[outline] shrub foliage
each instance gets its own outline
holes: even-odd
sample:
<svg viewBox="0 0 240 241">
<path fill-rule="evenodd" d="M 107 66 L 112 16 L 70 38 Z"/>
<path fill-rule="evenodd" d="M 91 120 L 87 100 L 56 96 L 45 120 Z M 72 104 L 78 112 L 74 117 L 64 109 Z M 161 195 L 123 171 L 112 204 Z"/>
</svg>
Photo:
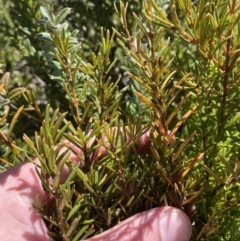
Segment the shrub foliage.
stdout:
<svg viewBox="0 0 240 241">
<path fill-rule="evenodd" d="M 181 209 L 188 214 L 193 224 L 193 240 L 240 240 L 239 203 L 240 199 L 239 182 L 239 104 L 240 7 L 238 0 L 221 0 L 203 1 L 180 0 L 162 1 L 158 0 L 118 2 L 114 4 L 110 1 L 79 1 L 47 0 L 41 1 L 19 0 L 0 1 L 1 11 L 1 41 L 0 124 L 0 158 L 2 170 L 35 156 L 41 161 L 38 173 L 47 196 L 53 195 L 54 202 L 40 203 L 36 208 L 45 220 L 53 240 L 79 240 L 95 235 L 139 212 L 163 205 L 170 205 Z M 76 153 L 73 145 L 81 150 L 81 165 L 69 161 L 70 151 Z M 70 168 L 71 172 L 65 183 L 59 182 L 65 164 Z M 59 152 L 65 146 L 67 151 Z"/>
</svg>

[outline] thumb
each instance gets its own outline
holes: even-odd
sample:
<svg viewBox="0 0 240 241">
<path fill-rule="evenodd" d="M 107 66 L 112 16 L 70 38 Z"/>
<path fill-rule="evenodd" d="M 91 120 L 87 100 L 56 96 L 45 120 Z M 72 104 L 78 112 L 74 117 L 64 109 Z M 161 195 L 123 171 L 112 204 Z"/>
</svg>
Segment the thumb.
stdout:
<svg viewBox="0 0 240 241">
<path fill-rule="evenodd" d="M 144 241 L 150 241 L 148 240 L 157 241 L 189 241 L 191 237 L 192 232 L 192 228 L 191 223 L 189 219 L 185 213 L 178 209 L 170 206 L 165 206 L 140 213 L 131 217 L 117 225 L 105 232 L 99 235 L 86 240 L 84 241 L 137 241 L 135 240 Z"/>
</svg>

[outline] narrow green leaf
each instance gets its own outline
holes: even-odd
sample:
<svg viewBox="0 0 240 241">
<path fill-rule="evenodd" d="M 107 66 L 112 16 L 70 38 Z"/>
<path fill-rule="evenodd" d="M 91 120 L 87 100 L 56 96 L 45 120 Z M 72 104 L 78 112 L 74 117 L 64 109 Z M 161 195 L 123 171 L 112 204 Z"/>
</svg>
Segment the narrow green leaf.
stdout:
<svg viewBox="0 0 240 241">
<path fill-rule="evenodd" d="M 57 134 L 54 139 L 54 141 L 56 144 L 63 135 L 66 131 L 71 123 L 72 122 L 68 122 L 60 129 L 58 129 Z"/>
<path fill-rule="evenodd" d="M 90 102 L 85 103 L 87 104 L 87 105 L 84 110 L 84 112 L 82 116 L 82 121 L 83 123 L 85 119 L 89 113 L 89 111 L 93 104 Z"/>
<path fill-rule="evenodd" d="M 72 124 L 71 122 L 69 126 L 68 126 L 71 132 L 75 135 L 77 135 L 77 131 Z M 70 123 L 65 119 L 63 119 L 63 121 L 65 124 Z"/>
<path fill-rule="evenodd" d="M 80 216 L 76 218 L 75 218 L 68 230 L 66 234 L 64 235 L 63 236 L 64 239 L 67 240 L 67 238 L 71 235 L 74 230 L 75 232 L 75 229 L 77 226 L 81 218 L 81 216 Z"/>
<path fill-rule="evenodd" d="M 58 210 L 63 211 L 64 208 L 66 204 L 68 197 L 68 190 L 64 190 L 63 194 L 62 195 L 62 199 L 59 205 Z"/>
<path fill-rule="evenodd" d="M 230 127 L 236 122 L 240 119 L 240 112 L 237 112 L 235 116 L 234 115 L 234 119 L 233 117 L 226 125 L 225 128 L 229 128 Z"/>
<path fill-rule="evenodd" d="M 56 118 L 57 117 L 53 115 L 50 127 L 51 132 L 52 136 L 52 138 L 56 138 L 55 137 L 58 131 L 59 130 L 62 123 L 67 114 L 67 112 L 64 113 L 59 116 L 57 121 L 56 122 L 55 124 L 54 122 Z"/>
<path fill-rule="evenodd" d="M 163 10 L 160 6 L 157 5 L 156 1 L 152 0 L 150 0 L 150 2 L 154 9 L 158 15 L 158 19 L 165 21 L 163 22 L 168 22 L 168 20 Z M 155 16 L 157 16 L 156 14 Z"/>
<path fill-rule="evenodd" d="M 15 88 L 9 92 L 7 96 L 8 98 L 8 99 L 12 100 L 22 94 L 26 92 L 28 90 L 24 87 L 17 87 Z"/>
<path fill-rule="evenodd" d="M 196 131 L 195 131 L 191 133 L 189 137 L 188 135 L 188 137 L 181 145 L 177 151 L 173 156 L 172 158 L 172 162 L 174 162 L 180 155 L 187 145 L 195 135 L 196 133 Z"/>
<path fill-rule="evenodd" d="M 119 204 L 126 198 L 123 194 L 120 198 L 119 196 L 118 199 L 112 204 L 110 208 L 111 208 L 111 210 L 117 209 L 116 208 L 118 205 L 119 207 Z"/>
<path fill-rule="evenodd" d="M 110 207 L 109 209 L 108 207 L 107 221 L 107 225 L 110 226 L 112 218 L 111 211 Z"/>
<path fill-rule="evenodd" d="M 127 12 L 128 4 L 127 2 L 125 7 L 123 3 L 123 2 L 120 1 L 120 9 L 121 15 L 120 13 L 121 21 L 126 31 L 127 29 L 128 31 L 127 18 L 126 19 Z"/>
<path fill-rule="evenodd" d="M 50 129 L 51 131 L 54 125 L 55 120 L 59 111 L 59 109 L 56 109 L 53 114 L 51 118 Z"/>
<path fill-rule="evenodd" d="M 78 203 L 72 208 L 68 214 L 67 219 L 67 221 L 78 211 L 81 206 L 81 203 L 80 202 Z"/>
<path fill-rule="evenodd" d="M 186 15 L 188 12 L 189 11 L 188 8 L 187 4 L 189 3 L 186 3 L 190 1 L 182 0 L 178 0 L 179 6 L 184 13 Z"/>
<path fill-rule="evenodd" d="M 172 0 L 170 4 L 171 8 L 170 6 L 171 11 L 171 15 L 173 20 L 173 24 L 174 23 L 177 30 L 182 34 L 184 33 L 184 31 L 181 26 L 181 24 L 176 11 L 176 6 L 173 2 Z"/>
<path fill-rule="evenodd" d="M 55 175 L 53 181 L 53 186 L 54 190 L 56 190 L 57 192 L 60 182 L 60 177 L 61 173 L 58 171 L 54 173 Z"/>
<path fill-rule="evenodd" d="M 64 90 L 65 90 L 67 95 L 70 100 L 72 100 L 72 96 L 69 90 L 68 86 L 65 81 L 64 79 L 62 82 Z"/>
<path fill-rule="evenodd" d="M 81 169 L 78 168 L 77 171 L 77 176 L 83 181 L 84 185 L 90 192 L 94 194 L 95 192 L 92 188 L 88 183 L 90 182 L 87 176 L 83 173 Z"/>
<path fill-rule="evenodd" d="M 149 12 L 147 16 L 145 13 L 145 16 L 148 20 L 153 22 L 160 26 L 161 26 L 168 29 L 170 28 L 174 28 L 176 27 L 167 20 L 165 20 L 156 15 L 151 12 Z"/>
<path fill-rule="evenodd" d="M 72 80 L 75 85 L 76 82 L 76 77 L 79 71 L 79 67 L 81 63 L 81 59 L 80 58 L 77 62 L 77 63 L 72 74 Z M 78 46 L 80 46 L 79 44 Z"/>
<path fill-rule="evenodd" d="M 43 150 L 45 158 L 48 158 L 50 154 L 49 151 L 50 153 L 50 148 L 49 147 L 45 141 L 45 137 L 43 140 L 42 147 L 43 145 Z M 54 171 L 54 168 L 52 167 L 49 168 L 51 169 L 49 170 Z"/>
<path fill-rule="evenodd" d="M 95 231 L 92 227 L 90 230 L 86 231 L 89 227 L 90 223 L 89 225 L 83 226 L 79 231 L 75 237 L 74 237 L 72 241 L 78 241 L 80 237 L 84 234 L 85 234 L 82 238 L 84 239 L 89 236 L 95 232 Z M 95 221 L 96 220 L 88 220 L 92 222 L 91 223 Z"/>
<path fill-rule="evenodd" d="M 219 176 L 215 173 L 206 165 L 204 165 L 204 167 L 209 174 L 213 177 L 214 177 L 215 180 L 219 183 L 225 183 L 221 180 L 220 176 Z"/>
<path fill-rule="evenodd" d="M 15 149 L 19 151 L 25 152 L 26 154 L 26 149 L 24 149 L 20 147 L 13 143 L 11 143 L 11 146 Z"/>
<path fill-rule="evenodd" d="M 46 189 L 48 193 L 51 194 L 52 193 L 52 189 L 50 189 L 50 188 L 47 182 L 46 183 L 46 178 L 44 177 L 43 176 L 40 172 L 39 168 L 35 168 L 36 171 L 39 178 L 40 178 L 41 182 L 41 183 L 44 187 L 45 191 Z"/>
<path fill-rule="evenodd" d="M 24 108 L 24 106 L 21 106 L 14 115 L 9 127 L 7 137 L 8 140 L 10 138 L 14 127 L 18 119 L 18 118 L 23 110 Z"/>
<path fill-rule="evenodd" d="M 108 67 L 106 71 L 106 74 L 110 74 L 108 73 L 110 72 L 117 61 L 117 58 L 115 59 L 114 60 Z"/>
<path fill-rule="evenodd" d="M 167 125 L 169 125 L 174 116 L 178 113 L 180 109 L 188 99 L 191 95 L 189 92 L 181 101 L 177 106 L 178 107 L 175 107 L 173 111 L 170 115 L 167 120 Z"/>
<path fill-rule="evenodd" d="M 0 161 L 4 163 L 5 164 L 6 164 L 11 167 L 15 166 L 14 165 L 14 164 L 5 159 L 0 157 Z M 0 169 L 1 172 L 5 170 L 6 169 L 1 170 L 3 169 Z M 0 167 L 2 167 L 1 164 Z"/>
<path fill-rule="evenodd" d="M 133 16 L 137 24 L 142 31 L 146 36 L 148 39 L 149 37 L 148 33 L 146 29 L 141 22 L 138 17 L 134 12 L 133 15 Z"/>
<path fill-rule="evenodd" d="M 124 205 L 125 208 L 130 206 L 134 200 L 135 196 L 132 196 L 128 201 L 126 204 L 127 205 Z"/>
<path fill-rule="evenodd" d="M 132 207 L 135 206 L 142 197 L 142 196 L 146 190 L 144 189 L 141 190 L 141 191 L 137 196 L 132 204 Z"/>
<path fill-rule="evenodd" d="M 103 27 L 101 27 L 100 32 L 100 36 L 102 45 L 101 48 L 102 46 L 102 50 L 103 56 L 105 54 L 106 50 L 106 43 L 103 32 Z"/>
<path fill-rule="evenodd" d="M 237 175 L 233 168 L 231 166 L 232 162 L 231 164 L 231 161 L 227 161 L 220 155 L 219 154 L 219 158 L 224 165 L 225 165 L 227 170 L 232 174 L 234 178 L 237 178 Z"/>
<path fill-rule="evenodd" d="M 62 188 L 62 190 L 66 189 L 66 188 L 69 184 L 74 178 L 75 177 L 78 170 L 79 170 L 80 162 L 76 164 L 70 174 L 67 179 L 64 183 L 61 188 Z"/>
<path fill-rule="evenodd" d="M 171 78 L 176 72 L 177 71 L 172 71 L 167 77 L 164 81 L 162 85 L 161 84 L 161 89 L 164 90 L 166 89 L 164 88 L 166 88 L 168 84 L 171 79 Z"/>
<path fill-rule="evenodd" d="M 201 153 L 194 158 L 193 158 L 190 160 L 188 165 L 182 173 L 180 177 L 181 178 L 185 177 L 187 174 L 198 161 L 204 156 L 206 152 L 203 152 Z"/>
<path fill-rule="evenodd" d="M 103 177 L 97 184 L 99 187 L 103 185 L 105 182 L 108 176 L 106 173 Z"/>
<path fill-rule="evenodd" d="M 184 123 L 187 118 L 194 112 L 197 107 L 196 105 L 195 107 L 193 107 L 185 113 L 175 126 L 171 132 L 170 137 L 172 138 L 176 133 L 179 128 L 182 124 L 183 123 Z"/>
</svg>

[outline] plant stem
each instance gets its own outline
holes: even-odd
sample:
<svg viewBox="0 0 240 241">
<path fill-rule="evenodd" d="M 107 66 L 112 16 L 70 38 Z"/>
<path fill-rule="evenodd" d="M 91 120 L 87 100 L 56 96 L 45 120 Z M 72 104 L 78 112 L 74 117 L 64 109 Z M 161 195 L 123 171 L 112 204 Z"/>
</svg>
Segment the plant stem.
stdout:
<svg viewBox="0 0 240 241">
<path fill-rule="evenodd" d="M 222 83 L 223 88 L 223 92 L 221 104 L 220 118 L 219 122 L 218 131 L 218 137 L 220 137 L 224 127 L 225 118 L 225 114 L 227 99 L 228 93 L 229 77 L 230 69 L 231 71 L 230 64 L 230 57 L 232 38 L 232 22 L 230 22 L 229 25 L 229 27 L 227 35 L 228 41 L 227 39 L 225 54 L 226 57 L 224 71 L 224 75 Z M 232 5 L 230 11 L 230 18 L 231 20 L 235 12 L 236 2 L 236 0 L 233 0 Z"/>
</svg>

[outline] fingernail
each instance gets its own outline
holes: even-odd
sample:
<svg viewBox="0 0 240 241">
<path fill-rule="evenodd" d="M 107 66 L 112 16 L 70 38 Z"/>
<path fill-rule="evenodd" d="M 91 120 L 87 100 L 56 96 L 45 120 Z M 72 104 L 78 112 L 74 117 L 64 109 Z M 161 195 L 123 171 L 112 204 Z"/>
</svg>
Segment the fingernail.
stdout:
<svg viewBox="0 0 240 241">
<path fill-rule="evenodd" d="M 178 209 L 170 207 L 166 207 L 167 209 L 161 216 L 159 220 L 160 234 L 160 240 L 163 241 L 189 241 L 191 237 L 192 232 L 192 228 L 191 223 L 188 217 L 185 213 Z"/>
</svg>

